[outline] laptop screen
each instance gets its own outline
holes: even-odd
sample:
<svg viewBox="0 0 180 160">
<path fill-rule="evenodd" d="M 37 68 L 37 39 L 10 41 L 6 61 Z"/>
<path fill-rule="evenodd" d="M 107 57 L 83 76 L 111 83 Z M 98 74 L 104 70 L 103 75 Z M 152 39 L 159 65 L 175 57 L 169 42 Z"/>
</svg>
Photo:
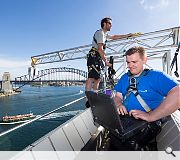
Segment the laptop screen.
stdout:
<svg viewBox="0 0 180 160">
<path fill-rule="evenodd" d="M 100 125 L 101 125 L 109 130 L 117 131 L 119 132 L 123 132 L 123 128 L 118 114 L 117 112 L 117 108 L 114 102 L 113 98 L 105 94 L 101 93 L 96 93 L 91 91 L 87 91 L 85 92 L 91 107 L 94 119 L 94 121 Z"/>
</svg>

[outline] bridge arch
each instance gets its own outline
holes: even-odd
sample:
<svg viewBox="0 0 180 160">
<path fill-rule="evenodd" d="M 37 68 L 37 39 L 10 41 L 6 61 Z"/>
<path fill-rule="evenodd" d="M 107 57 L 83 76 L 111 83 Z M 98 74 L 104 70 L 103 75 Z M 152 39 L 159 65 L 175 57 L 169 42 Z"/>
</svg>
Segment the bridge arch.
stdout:
<svg viewBox="0 0 180 160">
<path fill-rule="evenodd" d="M 79 69 L 64 67 L 61 67 L 57 68 L 51 68 L 38 71 L 36 75 L 35 72 L 35 71 L 34 69 L 32 74 L 29 74 L 18 77 L 15 78 L 15 81 L 33 81 L 38 79 L 49 74 L 52 74 L 58 72 L 69 72 L 80 75 L 81 76 L 85 78 L 87 78 L 87 74 L 88 76 L 87 72 Z"/>
<path fill-rule="evenodd" d="M 57 68 L 51 68 L 38 71 L 38 75 L 37 76 L 41 77 L 46 75 L 58 72 L 69 72 L 80 75 L 81 76 L 85 78 L 87 78 L 87 72 L 79 69 L 64 67 L 61 67 Z"/>
<path fill-rule="evenodd" d="M 68 72 L 74 74 L 76 74 L 80 76 L 84 78 L 81 78 L 81 80 L 79 76 L 79 79 L 75 79 L 73 80 L 75 81 L 82 81 L 84 82 L 87 77 L 88 73 L 85 71 L 79 69 L 64 67 L 60 67 L 58 68 L 51 68 L 38 71 L 36 75 L 35 73 L 35 69 L 30 73 L 29 74 L 18 77 L 16 77 L 14 81 L 11 81 L 15 84 L 12 84 L 16 86 L 16 84 L 22 84 L 16 89 L 18 89 L 31 82 L 35 82 L 39 81 L 44 77 L 48 75 L 49 75 L 60 72 L 66 72 L 66 73 Z M 70 79 L 66 79 L 67 81 Z M 72 78 L 71 80 L 73 81 Z M 49 80 L 50 82 L 50 79 Z"/>
</svg>

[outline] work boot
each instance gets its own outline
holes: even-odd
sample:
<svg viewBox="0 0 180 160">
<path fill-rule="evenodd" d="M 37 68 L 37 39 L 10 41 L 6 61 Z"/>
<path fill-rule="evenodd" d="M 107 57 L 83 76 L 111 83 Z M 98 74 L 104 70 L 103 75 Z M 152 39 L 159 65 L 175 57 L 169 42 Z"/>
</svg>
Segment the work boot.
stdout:
<svg viewBox="0 0 180 160">
<path fill-rule="evenodd" d="M 85 104 L 86 108 L 89 108 L 90 106 L 89 102 L 87 100 Z"/>
</svg>

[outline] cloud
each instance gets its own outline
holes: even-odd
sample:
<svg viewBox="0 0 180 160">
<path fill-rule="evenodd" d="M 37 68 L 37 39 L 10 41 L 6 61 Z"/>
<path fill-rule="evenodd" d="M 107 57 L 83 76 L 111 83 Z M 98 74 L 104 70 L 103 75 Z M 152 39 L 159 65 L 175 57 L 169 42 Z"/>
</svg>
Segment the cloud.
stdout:
<svg viewBox="0 0 180 160">
<path fill-rule="evenodd" d="M 12 68 L 27 67 L 30 63 L 30 61 L 24 61 L 18 60 L 14 60 L 0 59 L 0 67 L 1 69 L 5 68 L 9 69 L 7 68 L 11 69 Z"/>
<path fill-rule="evenodd" d="M 176 27 L 177 26 L 179 25 L 179 0 L 143 0 L 139 0 L 139 2 L 145 12 L 146 16 L 146 30 L 151 31 L 159 30 Z"/>
<path fill-rule="evenodd" d="M 24 75 L 25 74 L 27 74 L 28 67 L 30 67 L 30 61 L 18 60 L 10 59 L 2 58 L 1 56 L 0 61 L 0 79 L 1 79 L 4 72 L 8 72 L 13 76 L 11 76 L 12 78 Z"/>
<path fill-rule="evenodd" d="M 170 2 L 170 0 L 140 0 L 140 3 L 145 10 L 151 10 L 160 9 L 167 8 Z"/>
</svg>

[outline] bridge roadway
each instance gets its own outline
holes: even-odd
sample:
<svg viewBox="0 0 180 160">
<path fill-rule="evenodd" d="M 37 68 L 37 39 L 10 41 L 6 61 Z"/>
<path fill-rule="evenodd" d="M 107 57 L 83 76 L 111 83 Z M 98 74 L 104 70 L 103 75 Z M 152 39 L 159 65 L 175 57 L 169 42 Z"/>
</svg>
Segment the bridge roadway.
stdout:
<svg viewBox="0 0 180 160">
<path fill-rule="evenodd" d="M 21 82 L 13 81 L 12 79 L 11 83 L 13 87 L 13 88 L 18 86 L 18 88 L 16 89 L 18 89 L 26 85 L 36 85 L 34 86 L 38 85 L 36 86 L 42 85 L 57 86 L 64 86 L 79 85 L 83 85 L 85 82 L 85 80 L 46 80 L 38 81 L 40 80 L 28 81 L 19 81 Z M 2 87 L 2 79 L 0 82 L 0 91 Z"/>
<path fill-rule="evenodd" d="M 81 82 L 85 83 L 85 80 L 40 80 L 42 81 L 38 80 L 32 80 L 18 81 L 12 80 L 9 82 L 14 83 L 20 83 L 18 84 L 24 83 L 37 82 L 42 82 L 46 83 L 51 82 Z M 2 80 L 0 80 L 1 85 L 2 84 Z"/>
<path fill-rule="evenodd" d="M 30 81 L 23 81 L 19 82 L 19 83 L 23 82 L 21 83 L 26 82 L 85 82 L 85 80 L 40 80 L 42 81 L 37 80 L 34 80 Z M 14 81 L 10 81 L 13 82 L 18 83 L 18 81 L 12 80 Z"/>
</svg>

